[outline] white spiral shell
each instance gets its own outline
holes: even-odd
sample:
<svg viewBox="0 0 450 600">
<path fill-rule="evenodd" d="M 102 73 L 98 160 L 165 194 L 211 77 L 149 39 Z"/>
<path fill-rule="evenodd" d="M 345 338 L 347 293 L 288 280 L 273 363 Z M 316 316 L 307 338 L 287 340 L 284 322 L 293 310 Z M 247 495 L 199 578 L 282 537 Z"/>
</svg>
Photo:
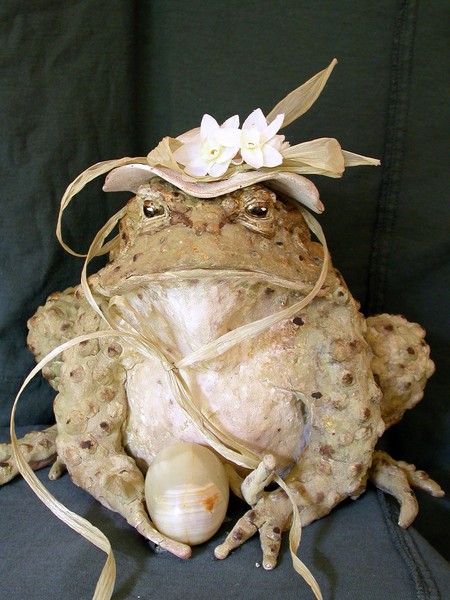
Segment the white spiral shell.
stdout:
<svg viewBox="0 0 450 600">
<path fill-rule="evenodd" d="M 224 467 L 219 458 L 208 448 L 195 443 L 179 443 L 163 449 L 154 459 L 150 465 L 146 476 L 145 493 L 148 511 L 152 520 L 159 531 L 172 539 L 192 545 L 200 544 L 213 536 L 222 524 L 228 507 L 229 487 Z"/>
</svg>

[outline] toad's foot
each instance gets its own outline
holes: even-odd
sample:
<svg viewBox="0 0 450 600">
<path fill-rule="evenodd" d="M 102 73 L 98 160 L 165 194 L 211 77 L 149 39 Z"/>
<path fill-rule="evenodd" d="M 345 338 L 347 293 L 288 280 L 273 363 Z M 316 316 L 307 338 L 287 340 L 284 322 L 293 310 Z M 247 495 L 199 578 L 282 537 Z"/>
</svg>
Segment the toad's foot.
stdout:
<svg viewBox="0 0 450 600">
<path fill-rule="evenodd" d="M 379 489 L 394 496 L 400 504 L 400 513 L 398 522 L 401 527 L 406 528 L 411 524 L 417 515 L 418 511 L 418 504 L 414 493 L 411 488 L 421 489 L 436 497 L 441 497 L 445 494 L 438 484 L 428 476 L 426 472 L 420 470 L 416 470 L 415 466 L 402 461 L 396 461 L 389 456 L 386 452 L 380 451 L 374 451 L 372 466 L 369 471 L 369 477 Z"/>
<path fill-rule="evenodd" d="M 229 553 L 241 545 L 259 530 L 263 555 L 263 567 L 268 570 L 273 569 L 276 565 L 281 542 L 282 531 L 287 530 L 292 511 L 291 503 L 283 490 L 267 493 L 262 490 L 272 481 L 275 471 L 275 461 L 273 455 L 267 455 L 260 464 L 243 482 L 241 488 L 242 495 L 253 508 L 246 513 L 235 525 L 223 544 L 217 546 L 214 552 L 216 558 L 223 559 L 227 557 Z"/>
<path fill-rule="evenodd" d="M 57 433 L 57 427 L 55 425 L 43 431 L 34 431 L 27 434 L 22 438 L 18 440 L 18 444 L 27 462 L 34 471 L 56 462 L 56 450 L 55 441 Z M 16 476 L 19 472 L 12 450 L 11 444 L 3 443 L 0 446 L 0 485 L 5 484 Z M 55 469 L 51 470 L 49 478 L 56 478 L 54 475 Z"/>
<path fill-rule="evenodd" d="M 78 465 L 73 464 L 68 467 L 72 480 L 78 485 L 84 489 L 105 506 L 111 510 L 117 512 L 125 518 L 127 522 L 149 541 L 179 557 L 185 559 L 191 556 L 191 546 L 173 540 L 160 533 L 154 526 L 150 519 L 146 509 L 144 493 L 144 477 L 134 462 L 120 447 L 112 452 L 107 446 L 97 442 L 98 446 L 92 458 L 85 456 L 83 461 Z M 70 440 L 65 440 L 61 444 L 66 457 L 77 450 Z M 87 447 L 88 451 L 93 449 Z M 106 454 L 109 449 L 110 453 Z"/>
<path fill-rule="evenodd" d="M 373 352 L 372 366 L 373 374 L 383 393 L 381 404 L 381 416 L 387 428 L 400 421 L 406 410 L 414 407 L 423 398 L 423 391 L 428 378 L 432 375 L 435 369 L 434 363 L 430 358 L 430 349 L 424 339 L 425 331 L 419 324 L 408 322 L 403 316 L 383 314 L 367 318 L 367 326 L 366 338 Z"/>
<path fill-rule="evenodd" d="M 276 565 L 281 542 L 282 532 L 288 528 L 292 511 L 292 506 L 286 494 L 282 489 L 262 495 L 254 508 L 246 512 L 244 516 L 239 519 L 223 543 L 215 548 L 214 554 L 217 559 L 224 559 L 235 549 L 240 546 L 259 530 L 263 557 L 263 568 L 269 570 L 273 569 Z"/>
</svg>

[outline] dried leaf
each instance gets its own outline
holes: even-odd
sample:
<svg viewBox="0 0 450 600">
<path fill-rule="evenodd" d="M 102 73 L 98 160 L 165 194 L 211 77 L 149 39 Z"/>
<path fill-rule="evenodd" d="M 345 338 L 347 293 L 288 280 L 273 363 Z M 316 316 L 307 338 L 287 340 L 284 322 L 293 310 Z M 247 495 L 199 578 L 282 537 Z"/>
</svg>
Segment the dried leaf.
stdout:
<svg viewBox="0 0 450 600">
<path fill-rule="evenodd" d="M 345 165 L 346 167 L 350 167 L 363 165 L 367 165 L 378 166 L 381 164 L 379 159 L 368 157 L 343 150 L 342 152 L 344 157 Z"/>
<path fill-rule="evenodd" d="M 320 94 L 337 62 L 334 58 L 328 67 L 314 76 L 295 90 L 290 93 L 273 108 L 267 116 L 267 121 L 270 123 L 279 114 L 284 114 L 283 128 L 288 125 L 309 110 Z"/>
<path fill-rule="evenodd" d="M 151 166 L 157 166 L 159 165 L 164 166 L 176 172 L 184 174 L 184 172 L 173 156 L 174 151 L 183 145 L 181 141 L 175 139 L 170 137 L 164 137 L 156 148 L 151 151 L 147 156 L 147 163 Z"/>
<path fill-rule="evenodd" d="M 293 508 L 293 516 L 292 523 L 289 534 L 289 548 L 294 569 L 305 581 L 309 585 L 317 600 L 322 600 L 322 596 L 320 588 L 316 580 L 310 571 L 297 555 L 297 552 L 300 544 L 302 528 L 300 515 L 295 498 L 291 492 L 287 484 L 277 475 L 274 479 L 286 493 L 290 500 Z"/>
<path fill-rule="evenodd" d="M 327 175 L 333 177 L 341 177 L 345 169 L 343 153 L 340 145 L 335 138 L 320 138 L 286 148 L 282 152 L 284 160 L 282 167 L 283 170 L 292 170 L 298 173 L 306 173 Z"/>
</svg>

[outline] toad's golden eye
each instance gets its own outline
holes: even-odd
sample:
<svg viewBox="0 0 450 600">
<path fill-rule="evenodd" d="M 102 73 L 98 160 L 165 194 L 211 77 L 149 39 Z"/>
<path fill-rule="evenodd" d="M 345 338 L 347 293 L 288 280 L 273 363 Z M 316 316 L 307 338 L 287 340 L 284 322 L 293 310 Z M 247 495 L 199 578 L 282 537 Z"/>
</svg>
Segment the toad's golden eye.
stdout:
<svg viewBox="0 0 450 600">
<path fill-rule="evenodd" d="M 148 218 L 151 218 L 164 215 L 165 211 L 164 206 L 151 201 L 145 201 L 143 207 L 143 211 L 144 215 Z"/>
<path fill-rule="evenodd" d="M 268 207 L 260 204 L 251 204 L 246 207 L 246 212 L 250 215 L 254 217 L 262 218 L 267 216 L 269 211 Z"/>
</svg>

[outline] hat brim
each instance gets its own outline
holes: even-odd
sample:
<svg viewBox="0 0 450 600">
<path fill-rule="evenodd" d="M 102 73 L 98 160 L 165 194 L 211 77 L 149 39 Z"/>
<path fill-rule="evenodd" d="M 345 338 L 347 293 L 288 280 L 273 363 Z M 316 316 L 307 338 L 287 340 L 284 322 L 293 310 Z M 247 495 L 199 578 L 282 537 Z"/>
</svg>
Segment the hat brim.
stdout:
<svg viewBox="0 0 450 600">
<path fill-rule="evenodd" d="M 164 167 L 156 167 L 140 164 L 130 164 L 113 169 L 107 176 L 103 188 L 105 192 L 126 191 L 136 193 L 141 186 L 147 183 L 154 177 L 158 176 L 190 195 L 199 198 L 212 198 L 226 194 L 253 184 L 263 182 L 269 187 L 286 195 L 317 213 L 323 213 L 324 206 L 320 200 L 318 190 L 312 182 L 299 174 L 287 172 L 277 172 L 249 171 L 237 173 L 228 179 L 213 182 L 187 181 L 182 178 L 181 174 Z"/>
</svg>

